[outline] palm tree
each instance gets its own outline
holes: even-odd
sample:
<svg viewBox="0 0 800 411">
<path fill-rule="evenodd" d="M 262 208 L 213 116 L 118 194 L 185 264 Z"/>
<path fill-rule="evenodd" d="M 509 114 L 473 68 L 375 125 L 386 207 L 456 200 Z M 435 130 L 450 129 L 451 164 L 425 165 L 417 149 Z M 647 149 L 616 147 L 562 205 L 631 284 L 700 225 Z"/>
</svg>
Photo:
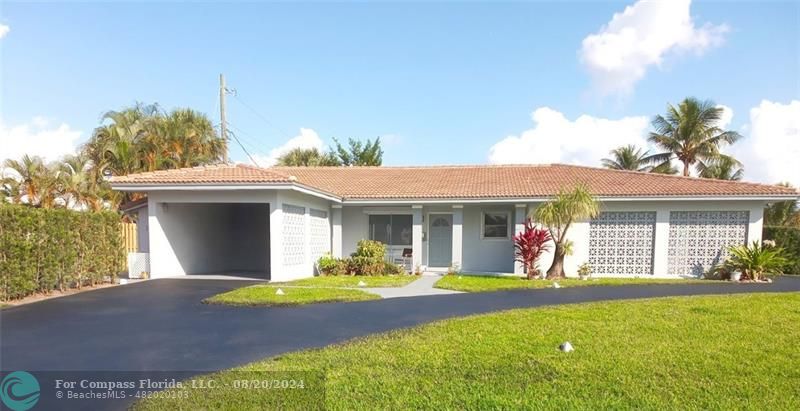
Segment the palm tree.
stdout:
<svg viewBox="0 0 800 411">
<path fill-rule="evenodd" d="M 596 217 L 599 213 L 599 204 L 585 185 L 577 185 L 570 191 L 560 190 L 553 200 L 548 201 L 537 208 L 532 214 L 535 221 L 548 228 L 555 243 L 554 258 L 551 266 L 547 272 L 547 279 L 562 278 L 566 275 L 563 266 L 566 253 L 567 233 L 574 221 Z"/>
<path fill-rule="evenodd" d="M 101 207 L 106 203 L 116 204 L 121 201 L 134 198 L 129 192 L 120 197 L 112 192 L 102 177 L 107 170 L 114 175 L 124 175 L 138 172 L 187 167 L 220 162 L 224 148 L 224 140 L 218 136 L 211 121 L 203 114 L 190 109 L 177 109 L 167 113 L 161 110 L 157 104 L 145 105 L 138 103 L 134 106 L 118 111 L 109 111 L 102 116 L 103 124 L 95 130 L 89 142 L 84 145 L 83 150 L 91 165 L 89 173 L 96 184 L 98 194 L 102 196 L 100 200 L 92 202 L 91 207 Z"/>
<path fill-rule="evenodd" d="M 653 156 L 658 162 L 667 162 L 674 157 L 683 163 L 683 176 L 690 176 L 690 167 L 701 160 L 706 161 L 711 160 L 720 156 L 720 147 L 726 144 L 731 144 L 740 139 L 741 135 L 734 131 L 721 130 L 718 126 L 724 110 L 710 101 L 700 101 L 694 98 L 685 98 L 678 106 L 668 105 L 666 117 L 658 115 L 652 121 L 655 132 L 650 132 L 649 141 L 667 151 Z"/>
<path fill-rule="evenodd" d="M 699 160 L 697 167 L 699 171 L 699 176 L 705 178 L 724 180 L 730 180 L 737 181 L 742 179 L 744 171 L 740 162 L 730 156 L 720 155 L 719 157 L 706 161 Z"/>
<path fill-rule="evenodd" d="M 322 152 L 315 148 L 308 149 L 296 148 L 280 156 L 277 161 L 277 165 L 282 166 L 337 166 L 341 165 L 338 158 L 334 154 Z"/>
<path fill-rule="evenodd" d="M 47 166 L 41 157 L 25 155 L 19 160 L 7 159 L 4 163 L 5 170 L 3 180 L 4 190 L 15 203 L 25 203 L 35 206 L 50 208 L 55 207 L 59 187 L 57 173 L 53 168 Z"/>
<path fill-rule="evenodd" d="M 665 170 L 662 164 L 654 165 L 658 160 L 657 155 L 649 155 L 649 151 L 646 151 L 634 145 L 621 146 L 609 152 L 613 158 L 605 158 L 601 160 L 604 167 L 616 170 L 628 170 L 644 172 L 670 171 L 668 166 Z"/>
<path fill-rule="evenodd" d="M 100 208 L 98 201 L 99 193 L 97 181 L 90 172 L 91 168 L 91 163 L 85 155 L 77 154 L 78 155 L 66 156 L 58 166 L 60 172 L 58 177 L 61 181 L 61 194 L 67 208 L 83 208 L 96 209 Z"/>
</svg>

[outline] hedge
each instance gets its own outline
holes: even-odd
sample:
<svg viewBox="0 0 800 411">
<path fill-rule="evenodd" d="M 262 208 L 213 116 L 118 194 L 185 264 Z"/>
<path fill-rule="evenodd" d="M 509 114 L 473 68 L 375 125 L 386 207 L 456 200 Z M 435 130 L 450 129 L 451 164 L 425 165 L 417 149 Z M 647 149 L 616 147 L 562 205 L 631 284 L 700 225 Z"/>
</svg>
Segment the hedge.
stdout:
<svg viewBox="0 0 800 411">
<path fill-rule="evenodd" d="M 766 240 L 771 240 L 775 241 L 776 245 L 783 248 L 787 257 L 790 261 L 789 265 L 784 269 L 785 273 L 790 274 L 800 275 L 800 228 L 777 226 L 764 226 L 763 238 Z"/>
<path fill-rule="evenodd" d="M 63 209 L 42 209 L 21 205 L 1 204 L 0 209 L 0 300 L 18 299 L 36 293 L 48 293 L 56 289 L 79 288 L 85 285 L 92 285 L 105 281 L 112 281 L 125 267 L 125 255 L 120 225 L 120 218 L 115 212 L 82 212 Z"/>
</svg>

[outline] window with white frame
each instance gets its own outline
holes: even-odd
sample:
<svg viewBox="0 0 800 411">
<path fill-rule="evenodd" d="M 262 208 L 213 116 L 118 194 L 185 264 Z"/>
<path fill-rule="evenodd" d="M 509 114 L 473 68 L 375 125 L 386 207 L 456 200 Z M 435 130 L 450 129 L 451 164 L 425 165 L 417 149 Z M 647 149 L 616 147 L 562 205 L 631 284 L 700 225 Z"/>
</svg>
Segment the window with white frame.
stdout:
<svg viewBox="0 0 800 411">
<path fill-rule="evenodd" d="M 505 239 L 509 238 L 510 212 L 504 211 L 484 211 L 482 214 L 482 239 Z"/>
</svg>

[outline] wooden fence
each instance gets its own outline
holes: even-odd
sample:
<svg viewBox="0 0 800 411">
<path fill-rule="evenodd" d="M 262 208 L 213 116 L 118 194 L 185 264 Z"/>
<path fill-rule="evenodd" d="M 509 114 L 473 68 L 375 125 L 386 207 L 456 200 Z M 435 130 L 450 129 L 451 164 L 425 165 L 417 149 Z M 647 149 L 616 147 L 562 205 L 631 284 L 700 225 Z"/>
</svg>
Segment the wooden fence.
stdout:
<svg viewBox="0 0 800 411">
<path fill-rule="evenodd" d="M 133 253 L 138 252 L 138 246 L 137 225 L 134 223 L 123 222 L 121 225 L 122 235 L 126 251 L 129 253 Z"/>
</svg>

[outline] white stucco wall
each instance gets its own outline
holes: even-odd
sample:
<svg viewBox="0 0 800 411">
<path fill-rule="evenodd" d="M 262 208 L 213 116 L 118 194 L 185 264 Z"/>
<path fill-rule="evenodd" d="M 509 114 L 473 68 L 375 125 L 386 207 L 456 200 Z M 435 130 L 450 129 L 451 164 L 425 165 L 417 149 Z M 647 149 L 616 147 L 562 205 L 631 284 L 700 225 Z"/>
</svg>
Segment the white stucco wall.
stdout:
<svg viewBox="0 0 800 411">
<path fill-rule="evenodd" d="M 285 281 L 302 278 L 314 276 L 314 266 L 318 257 L 312 255 L 311 244 L 310 210 L 312 208 L 326 212 L 329 226 L 331 219 L 331 205 L 329 201 L 305 194 L 291 191 L 281 191 L 276 193 L 276 207 L 271 213 L 270 219 L 272 230 L 272 242 L 275 246 L 271 247 L 271 256 L 274 263 L 270 281 Z M 283 256 L 284 252 L 283 225 L 284 218 L 282 209 L 284 204 L 305 208 L 305 221 L 304 256 L 300 264 L 287 264 Z M 331 253 L 330 241 L 328 241 L 325 252 Z"/>
<path fill-rule="evenodd" d="M 669 216 L 671 211 L 748 211 L 750 218 L 747 237 L 747 242 L 761 241 L 763 213 L 765 202 L 761 201 L 699 201 L 643 201 L 609 202 L 601 203 L 601 211 L 645 211 L 656 212 L 656 227 L 653 260 L 653 275 L 657 277 L 667 277 L 667 260 L 669 229 Z M 568 276 L 576 276 L 577 268 L 589 259 L 589 221 L 581 221 L 574 224 L 570 229 L 567 237 L 574 242 L 574 255 L 565 257 L 565 271 Z M 547 270 L 552 262 L 552 252 L 542 257 L 540 264 L 543 271 Z M 533 204 L 528 208 L 532 211 L 537 206 Z"/>
<path fill-rule="evenodd" d="M 408 205 L 386 206 L 342 206 L 342 253 L 345 257 L 355 251 L 359 240 L 369 238 L 368 223 L 370 213 L 403 214 L 413 214 L 416 210 L 420 210 L 422 217 L 422 239 L 420 249 L 422 266 L 428 267 L 428 233 L 431 214 L 442 213 L 454 214 L 454 225 L 460 220 L 456 217 L 460 214 L 461 230 L 461 270 L 465 272 L 513 272 L 513 245 L 511 239 L 481 239 L 481 219 L 483 210 L 509 212 L 512 217 L 510 230 L 513 231 L 513 205 L 465 205 L 461 208 L 454 209 L 452 203 L 443 205 L 426 205 L 419 209 L 415 209 Z M 453 239 L 454 247 L 459 247 L 458 229 L 455 229 Z M 453 257 L 458 258 L 460 253 L 454 252 Z"/>
<path fill-rule="evenodd" d="M 514 252 L 512 238 L 514 227 L 514 204 L 488 205 L 464 205 L 463 212 L 464 223 L 463 228 L 463 237 L 462 272 L 468 272 L 512 273 L 514 269 Z M 509 237 L 505 239 L 481 239 L 482 213 L 486 211 L 500 211 L 509 213 Z"/>
</svg>

